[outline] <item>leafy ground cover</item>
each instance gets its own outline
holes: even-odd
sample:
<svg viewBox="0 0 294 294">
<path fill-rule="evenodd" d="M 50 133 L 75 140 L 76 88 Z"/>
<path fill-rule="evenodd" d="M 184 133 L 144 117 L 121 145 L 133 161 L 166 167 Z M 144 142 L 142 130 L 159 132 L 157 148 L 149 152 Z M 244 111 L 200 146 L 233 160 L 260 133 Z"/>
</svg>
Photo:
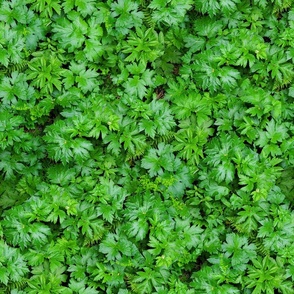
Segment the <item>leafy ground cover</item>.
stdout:
<svg viewBox="0 0 294 294">
<path fill-rule="evenodd" d="M 294 275 L 294 86 L 294 4 L 292 0 L 121 0 L 114 1 L 77 0 L 0 0 L 0 11 L 0 285 L 0 293 L 22 294 L 171 293 L 178 294 L 293 293 Z"/>
</svg>

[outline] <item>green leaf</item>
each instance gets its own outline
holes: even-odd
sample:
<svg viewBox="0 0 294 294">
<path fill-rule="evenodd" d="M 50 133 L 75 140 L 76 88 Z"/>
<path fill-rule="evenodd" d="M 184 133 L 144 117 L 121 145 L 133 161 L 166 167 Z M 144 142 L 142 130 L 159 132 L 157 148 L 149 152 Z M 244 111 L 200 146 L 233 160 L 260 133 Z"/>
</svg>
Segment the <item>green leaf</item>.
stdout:
<svg viewBox="0 0 294 294">
<path fill-rule="evenodd" d="M 131 28 L 141 26 L 144 16 L 143 12 L 139 10 L 139 7 L 137 3 L 133 1 L 129 0 L 119 0 L 116 2 L 112 3 L 111 8 L 112 12 L 111 15 L 116 19 L 115 24 L 115 29 L 120 33 L 125 35 L 129 32 Z"/>
<path fill-rule="evenodd" d="M 1 269 L 0 267 L 0 279 L 1 283 L 5 284 L 6 285 L 7 285 L 9 280 L 8 278 L 8 274 L 6 269 L 2 267 Z"/>
<path fill-rule="evenodd" d="M 253 244 L 248 245 L 248 241 L 246 237 L 241 237 L 233 233 L 234 234 L 228 234 L 226 238 L 226 242 L 222 247 L 225 253 L 225 256 L 230 257 L 231 262 L 232 266 L 240 271 L 244 271 L 246 268 L 246 264 L 251 260 L 256 258 L 256 246 Z"/>
<path fill-rule="evenodd" d="M 98 75 L 98 73 L 93 70 L 87 69 L 89 70 L 82 70 L 76 78 L 76 83 L 77 81 L 78 85 L 84 93 L 91 91 L 97 86 L 97 83 L 95 79 Z"/>
<path fill-rule="evenodd" d="M 6 67 L 8 66 L 9 62 L 9 55 L 6 49 L 2 48 L 0 48 L 0 63 L 4 65 Z"/>
<path fill-rule="evenodd" d="M 158 148 L 159 149 L 150 149 L 147 156 L 144 157 L 142 161 L 142 167 L 149 170 L 149 173 L 151 177 L 155 176 L 156 175 L 162 175 L 164 171 L 164 170 L 169 171 L 174 171 L 179 166 L 180 162 L 179 160 L 175 160 L 175 156 L 173 155 L 172 150 L 170 145 L 166 145 L 163 143 L 159 143 Z"/>
<path fill-rule="evenodd" d="M 119 244 L 116 239 L 114 234 L 108 233 L 105 239 L 101 242 L 99 247 L 99 251 L 105 254 L 106 254 L 108 260 L 112 260 L 119 259 L 121 258 L 121 254 L 119 246 Z"/>
</svg>

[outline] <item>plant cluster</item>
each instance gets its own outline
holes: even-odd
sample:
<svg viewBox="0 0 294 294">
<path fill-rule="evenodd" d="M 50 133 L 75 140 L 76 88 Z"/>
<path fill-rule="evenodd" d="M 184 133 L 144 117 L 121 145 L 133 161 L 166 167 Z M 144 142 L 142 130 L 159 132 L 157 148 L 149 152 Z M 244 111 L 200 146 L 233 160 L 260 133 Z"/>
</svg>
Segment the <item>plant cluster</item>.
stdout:
<svg viewBox="0 0 294 294">
<path fill-rule="evenodd" d="M 0 0 L 0 292 L 15 294 L 125 294 L 130 293 L 189 294 L 272 293 L 293 294 L 294 274 L 294 128 L 293 124 L 294 114 L 294 4 L 292 0 L 63 0 Z"/>
</svg>

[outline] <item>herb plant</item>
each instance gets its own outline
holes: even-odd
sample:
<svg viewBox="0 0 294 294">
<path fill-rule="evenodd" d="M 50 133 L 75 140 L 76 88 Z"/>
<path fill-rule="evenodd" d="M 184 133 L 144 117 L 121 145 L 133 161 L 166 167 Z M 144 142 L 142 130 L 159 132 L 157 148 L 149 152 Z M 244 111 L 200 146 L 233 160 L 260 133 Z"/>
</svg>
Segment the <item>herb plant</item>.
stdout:
<svg viewBox="0 0 294 294">
<path fill-rule="evenodd" d="M 293 211 L 294 181 L 294 67 L 294 4 L 292 0 L 118 0 L 114 1 L 76 0 L 1 0 L 0 5 L 0 293 L 23 294 L 169 293 L 180 294 L 274 293 L 294 294 L 294 215 Z"/>
</svg>

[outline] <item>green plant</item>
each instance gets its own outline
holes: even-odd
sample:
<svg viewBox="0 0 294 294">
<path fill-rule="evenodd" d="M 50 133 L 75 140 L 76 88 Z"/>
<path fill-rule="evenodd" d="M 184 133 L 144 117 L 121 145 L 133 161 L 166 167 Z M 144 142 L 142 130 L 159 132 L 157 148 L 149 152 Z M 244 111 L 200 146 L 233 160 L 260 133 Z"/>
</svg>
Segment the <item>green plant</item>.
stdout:
<svg viewBox="0 0 294 294">
<path fill-rule="evenodd" d="M 294 277 L 293 195 L 294 179 L 294 129 L 293 46 L 294 8 L 292 0 L 185 0 L 119 0 L 115 1 L 73 0 L 2 0 L 0 7 L 0 293 L 23 294 L 98 294 L 155 293 L 188 294 L 197 293 L 292 294 Z"/>
</svg>

